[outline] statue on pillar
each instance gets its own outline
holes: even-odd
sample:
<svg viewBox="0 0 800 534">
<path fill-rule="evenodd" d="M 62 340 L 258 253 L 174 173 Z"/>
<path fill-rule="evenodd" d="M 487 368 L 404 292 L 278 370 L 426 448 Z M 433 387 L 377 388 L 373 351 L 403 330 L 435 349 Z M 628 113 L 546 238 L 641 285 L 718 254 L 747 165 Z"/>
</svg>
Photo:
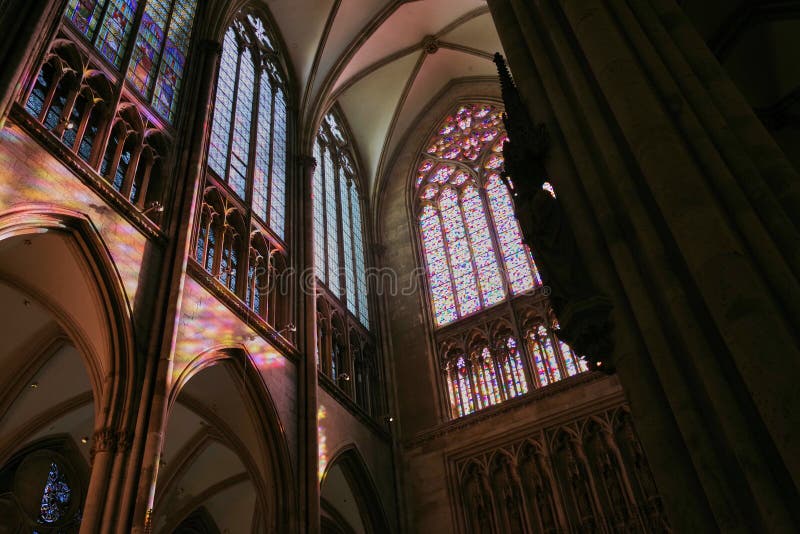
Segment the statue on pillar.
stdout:
<svg viewBox="0 0 800 534">
<path fill-rule="evenodd" d="M 514 84 L 502 55 L 495 53 L 494 60 L 498 69 L 505 109 L 503 116 L 508 138 L 503 147 L 505 166 L 502 176 L 512 193 L 515 211 L 525 242 L 531 249 L 544 286 L 549 288 L 551 303 L 560 324 L 559 337 L 588 362 L 590 368 L 607 372 L 613 371 L 611 356 L 613 345 L 610 300 L 596 289 L 589 273 L 581 259 L 573 232 L 557 198 L 545 185 L 548 181 L 545 159 L 549 145 L 549 138 L 545 124 L 534 124 Z"/>
</svg>

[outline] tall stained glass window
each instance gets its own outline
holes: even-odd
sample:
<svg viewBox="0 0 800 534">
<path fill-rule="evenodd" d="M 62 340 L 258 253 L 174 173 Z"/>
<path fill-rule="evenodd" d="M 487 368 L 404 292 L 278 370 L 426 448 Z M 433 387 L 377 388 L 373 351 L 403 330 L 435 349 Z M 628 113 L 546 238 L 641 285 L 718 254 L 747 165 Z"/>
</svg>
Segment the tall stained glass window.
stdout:
<svg viewBox="0 0 800 534">
<path fill-rule="evenodd" d="M 365 328 L 369 328 L 369 317 L 361 205 L 352 155 L 352 148 L 335 115 L 332 111 L 325 118 L 319 130 L 314 149 L 314 156 L 317 162 L 313 183 L 313 203 L 316 275 L 325 286 Z"/>
<path fill-rule="evenodd" d="M 254 15 L 246 15 L 238 18 L 225 34 L 217 82 L 208 157 L 208 167 L 241 201 L 250 202 L 254 214 L 281 240 L 285 239 L 287 131 L 287 106 L 284 79 L 279 70 L 279 59 L 262 21 Z"/>
<path fill-rule="evenodd" d="M 460 105 L 456 111 L 445 119 L 429 143 L 420 161 L 416 184 L 419 228 L 431 293 L 434 318 L 437 326 L 442 326 L 503 301 L 509 296 L 523 293 L 541 284 L 530 253 L 522 241 L 519 226 L 514 215 L 510 193 L 500 176 L 503 164 L 502 146 L 506 138 L 501 119 L 501 109 L 489 104 Z"/>
<path fill-rule="evenodd" d="M 91 41 L 102 57 L 118 69 L 126 68 L 128 80 L 140 95 L 146 99 L 160 116 L 170 122 L 174 121 L 177 109 L 178 96 L 186 66 L 186 62 L 197 4 L 197 0 L 70 0 L 64 15 L 74 28 Z M 141 18 L 138 28 L 134 27 L 137 14 L 142 9 Z M 131 39 L 135 40 L 130 53 Z"/>
<path fill-rule="evenodd" d="M 531 252 L 525 244 L 515 214 L 512 193 L 503 177 L 503 144 L 508 140 L 502 121 L 502 110 L 491 103 L 460 104 L 438 126 L 417 162 L 414 213 L 418 227 L 422 261 L 426 270 L 442 385 L 453 419 L 502 403 L 588 370 L 586 363 L 557 337 L 559 328 L 546 292 L 537 290 L 542 284 Z M 555 190 L 549 182 L 542 188 L 555 197 Z"/>
</svg>

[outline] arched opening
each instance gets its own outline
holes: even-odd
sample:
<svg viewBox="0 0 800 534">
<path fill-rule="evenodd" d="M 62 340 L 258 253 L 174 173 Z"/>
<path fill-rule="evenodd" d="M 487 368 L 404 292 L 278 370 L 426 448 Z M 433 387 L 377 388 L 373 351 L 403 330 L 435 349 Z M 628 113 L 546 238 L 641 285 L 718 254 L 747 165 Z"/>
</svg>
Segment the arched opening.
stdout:
<svg viewBox="0 0 800 534">
<path fill-rule="evenodd" d="M 161 456 L 154 504 L 153 533 L 191 532 L 260 532 L 259 528 L 265 528 L 267 532 L 284 532 L 288 528 L 286 512 L 293 492 L 287 487 L 289 463 L 285 453 L 285 444 L 268 400 L 269 395 L 245 352 L 239 349 L 225 349 L 201 354 L 177 380 L 172 395 L 164 449 Z M 206 530 L 198 530 L 201 523 Z"/>
<path fill-rule="evenodd" d="M 5 370 L 0 379 L 0 518 L 28 532 L 77 532 L 83 522 L 94 525 L 109 486 L 109 462 L 102 462 L 104 469 L 91 471 L 92 458 L 114 449 L 117 438 L 131 428 L 122 411 L 130 391 L 132 335 L 129 310 L 120 281 L 107 252 L 86 221 L 73 214 L 20 211 L 0 217 L 0 299 L 5 303 L 0 313 L 0 333 L 5 341 L 0 349 L 0 365 Z"/>
<path fill-rule="evenodd" d="M 377 491 L 361 456 L 357 449 L 351 446 L 341 451 L 329 462 L 321 483 L 321 528 L 323 534 L 380 534 L 390 531 Z"/>
</svg>

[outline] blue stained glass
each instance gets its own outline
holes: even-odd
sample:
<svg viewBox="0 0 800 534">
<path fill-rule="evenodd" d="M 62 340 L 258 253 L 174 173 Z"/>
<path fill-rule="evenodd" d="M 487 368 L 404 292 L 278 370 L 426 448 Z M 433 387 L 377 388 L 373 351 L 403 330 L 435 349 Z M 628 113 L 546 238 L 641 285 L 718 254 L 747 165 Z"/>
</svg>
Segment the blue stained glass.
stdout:
<svg viewBox="0 0 800 534">
<path fill-rule="evenodd" d="M 67 510 L 71 499 L 71 490 L 64 475 L 56 462 L 52 462 L 44 488 L 40 506 L 40 520 L 45 523 L 54 523 L 63 517 Z"/>
<path fill-rule="evenodd" d="M 343 263 L 345 284 L 341 289 L 341 297 L 346 298 L 346 304 L 348 309 L 355 314 L 357 313 L 357 305 L 355 293 L 355 281 L 353 263 L 354 263 L 353 252 L 353 232 L 350 199 L 347 180 L 341 177 L 339 183 L 339 194 L 341 209 L 340 211 L 342 219 Z"/>
<path fill-rule="evenodd" d="M 273 97 L 271 84 L 267 76 L 262 76 L 260 81 L 258 119 L 256 133 L 255 164 L 253 182 L 253 199 L 252 204 L 256 215 L 265 221 L 269 222 L 268 213 L 269 181 L 271 150 L 271 142 L 273 131 L 272 121 L 273 109 Z"/>
<path fill-rule="evenodd" d="M 233 97 L 238 53 L 235 32 L 230 28 L 226 33 L 223 46 L 217 83 L 208 159 L 209 167 L 215 171 L 217 175 L 224 179 L 227 177 L 227 160 L 229 145 L 230 131 L 233 109 Z"/>
<path fill-rule="evenodd" d="M 313 201 L 314 235 L 315 267 L 316 275 L 320 280 L 325 281 L 326 264 L 325 251 L 325 206 L 324 183 L 324 174 L 322 166 L 321 148 L 319 142 L 314 142 L 314 158 L 317 164 L 313 177 Z"/>
<path fill-rule="evenodd" d="M 53 80 L 54 71 L 51 63 L 45 63 L 39 71 L 35 84 L 27 101 L 25 107 L 30 114 L 37 118 L 41 115 L 49 88 Z"/>
<path fill-rule="evenodd" d="M 330 149 L 323 151 L 324 166 L 325 194 L 327 249 L 327 271 L 326 282 L 329 289 L 335 294 L 339 295 L 339 280 L 340 268 L 338 246 L 339 248 L 338 215 L 340 211 L 337 203 L 336 192 L 337 177 Z"/>
<path fill-rule="evenodd" d="M 76 29 L 82 33 L 91 40 L 95 33 L 99 17 L 107 0 L 100 1 L 94 0 L 70 0 L 66 10 L 65 15 Z"/>
<path fill-rule="evenodd" d="M 253 59 L 249 50 L 244 50 L 240 57 L 239 75 L 236 108 L 234 120 L 230 164 L 228 179 L 229 184 L 234 192 L 241 198 L 245 199 L 250 147 L 250 138 L 254 91 L 255 75 Z"/>
<path fill-rule="evenodd" d="M 133 27 L 133 22 L 137 6 L 137 0 L 110 0 L 95 44 L 95 46 L 101 55 L 118 68 L 122 66 L 121 63 L 125 54 Z"/>
<path fill-rule="evenodd" d="M 353 218 L 353 227 L 354 231 L 353 242 L 355 257 L 356 287 L 358 306 L 358 315 L 361 322 L 366 328 L 369 328 L 368 291 L 365 268 L 364 250 L 362 234 L 363 230 L 360 203 L 355 186 L 350 188 L 350 202 Z"/>
<path fill-rule="evenodd" d="M 170 121 L 174 120 L 177 107 L 177 98 L 185 68 L 186 58 L 189 49 L 190 39 L 196 7 L 196 0 L 176 0 L 173 5 L 173 9 L 166 41 L 161 59 L 153 97 L 153 106 L 160 115 Z"/>
<path fill-rule="evenodd" d="M 287 115 L 286 98 L 282 89 L 278 88 L 275 94 L 272 160 L 272 173 L 270 183 L 271 190 L 270 195 L 270 217 L 269 222 L 270 226 L 279 237 L 283 238 L 285 229 L 286 193 L 287 128 Z"/>
<path fill-rule="evenodd" d="M 149 0 L 146 5 L 137 36 L 127 78 L 142 95 L 147 96 L 153 84 L 160 54 L 165 35 L 165 30 L 170 12 L 169 3 L 162 0 Z"/>
</svg>

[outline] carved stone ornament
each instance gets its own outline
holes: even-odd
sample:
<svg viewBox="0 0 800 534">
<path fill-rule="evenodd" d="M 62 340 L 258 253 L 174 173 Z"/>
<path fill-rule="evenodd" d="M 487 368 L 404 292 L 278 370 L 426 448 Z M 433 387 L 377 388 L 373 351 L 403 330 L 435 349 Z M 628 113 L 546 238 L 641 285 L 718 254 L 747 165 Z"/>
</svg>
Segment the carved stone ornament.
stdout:
<svg viewBox="0 0 800 534">
<path fill-rule="evenodd" d="M 513 194 L 514 208 L 525 241 L 531 249 L 544 285 L 550 292 L 550 300 L 560 325 L 559 337 L 570 345 L 577 354 L 583 356 L 592 369 L 613 372 L 611 358 L 613 347 L 611 312 L 612 302 L 597 290 L 580 256 L 574 234 L 559 201 L 542 186 L 548 181 L 545 160 L 549 146 L 549 137 L 544 124 L 534 124 L 512 80 L 502 55 L 495 53 L 494 60 L 498 69 L 505 109 L 503 116 L 508 138 L 503 147 L 505 165 L 503 176 Z"/>
</svg>

